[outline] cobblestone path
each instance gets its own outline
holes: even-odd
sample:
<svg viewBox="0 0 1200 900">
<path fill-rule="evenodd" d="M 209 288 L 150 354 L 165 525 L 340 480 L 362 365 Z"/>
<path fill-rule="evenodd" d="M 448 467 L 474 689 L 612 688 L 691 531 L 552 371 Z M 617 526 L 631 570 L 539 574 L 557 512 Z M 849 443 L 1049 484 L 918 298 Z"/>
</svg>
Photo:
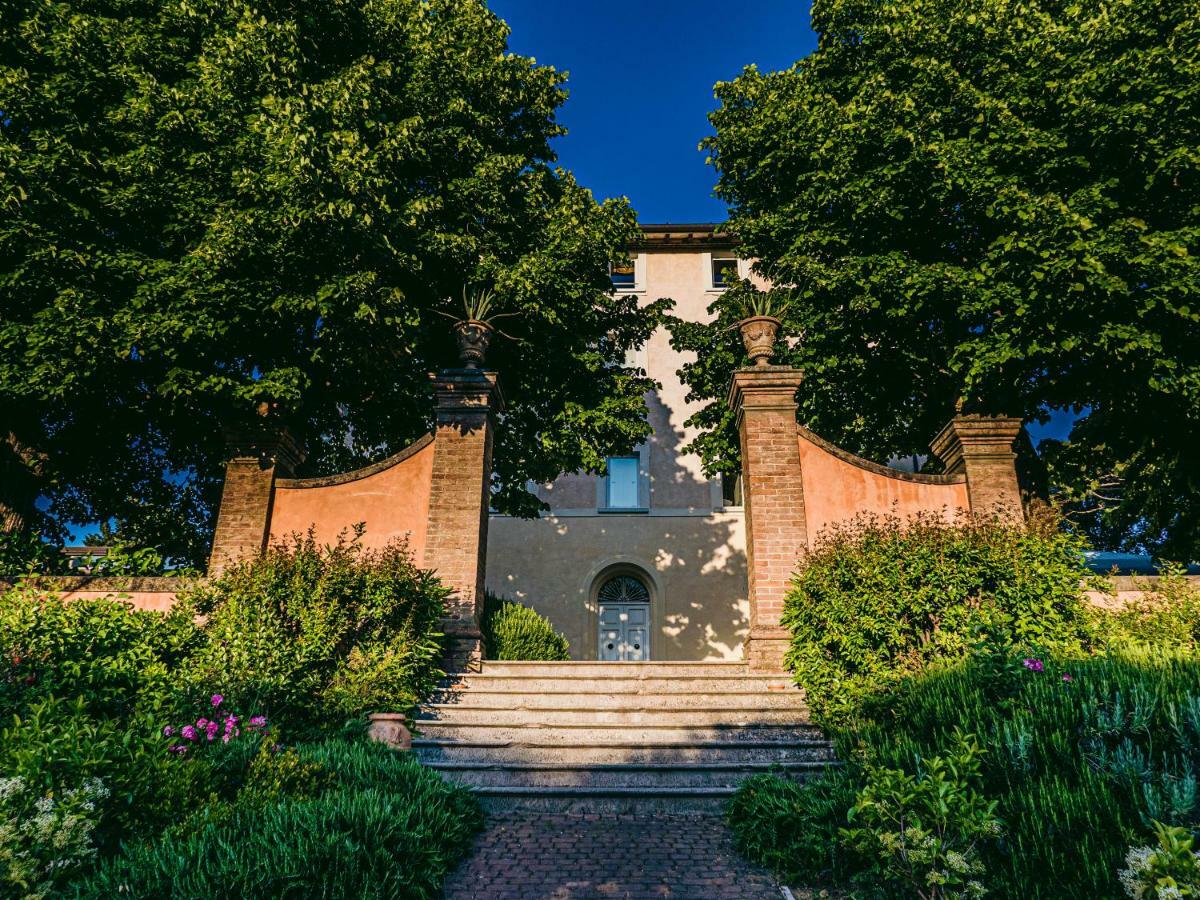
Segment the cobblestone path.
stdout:
<svg viewBox="0 0 1200 900">
<path fill-rule="evenodd" d="M 691 900 L 781 900 L 782 894 L 771 875 L 742 859 L 735 851 L 730 833 L 718 817 L 653 815 L 570 815 L 521 812 L 492 815 L 472 851 L 446 883 L 445 900 L 548 900 L 684 898 Z"/>
</svg>

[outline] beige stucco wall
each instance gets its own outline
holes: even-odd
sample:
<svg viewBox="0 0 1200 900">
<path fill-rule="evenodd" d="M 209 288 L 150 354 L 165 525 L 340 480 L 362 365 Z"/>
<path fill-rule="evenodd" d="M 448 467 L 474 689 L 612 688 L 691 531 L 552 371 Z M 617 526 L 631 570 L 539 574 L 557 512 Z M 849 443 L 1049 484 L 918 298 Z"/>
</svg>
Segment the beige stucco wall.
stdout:
<svg viewBox="0 0 1200 900">
<path fill-rule="evenodd" d="M 670 660 L 718 660 L 739 658 L 748 623 L 744 524 L 740 510 L 703 516 L 617 515 L 606 514 L 546 516 L 533 521 L 494 516 L 489 525 L 487 588 L 536 608 L 567 636 L 575 659 L 594 659 L 597 655 L 595 591 L 605 574 L 625 565 L 646 574 L 653 595 L 650 658 Z"/>
</svg>

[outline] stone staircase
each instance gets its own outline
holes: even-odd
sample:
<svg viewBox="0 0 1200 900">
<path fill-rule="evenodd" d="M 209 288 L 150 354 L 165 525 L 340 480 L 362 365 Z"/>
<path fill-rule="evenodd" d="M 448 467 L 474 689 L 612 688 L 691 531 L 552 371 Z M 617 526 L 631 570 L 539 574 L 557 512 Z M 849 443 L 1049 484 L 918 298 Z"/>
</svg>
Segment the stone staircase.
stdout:
<svg viewBox="0 0 1200 900">
<path fill-rule="evenodd" d="M 691 663 L 485 662 L 481 671 L 452 676 L 417 714 L 412 749 L 422 761 L 449 778 L 472 786 L 489 809 L 532 808 L 561 812 L 717 811 L 745 777 L 773 769 L 801 779 L 832 762 L 830 745 L 809 721 L 804 698 L 786 676 L 751 674 L 744 663 Z"/>
</svg>

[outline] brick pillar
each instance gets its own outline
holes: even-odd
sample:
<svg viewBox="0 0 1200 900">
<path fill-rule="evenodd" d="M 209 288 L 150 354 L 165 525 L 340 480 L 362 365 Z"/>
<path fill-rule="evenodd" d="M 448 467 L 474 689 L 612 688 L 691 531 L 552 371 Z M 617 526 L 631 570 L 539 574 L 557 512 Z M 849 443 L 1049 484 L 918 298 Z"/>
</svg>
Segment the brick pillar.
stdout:
<svg viewBox="0 0 1200 900">
<path fill-rule="evenodd" d="M 237 563 L 264 553 L 270 533 L 270 516 L 276 476 L 289 476 L 303 459 L 303 453 L 284 426 L 263 412 L 263 418 L 249 428 L 229 432 L 226 437 L 230 451 L 208 570 L 212 576 Z"/>
<path fill-rule="evenodd" d="M 970 513 L 987 515 L 995 513 L 1003 517 L 1020 521 L 1024 518 L 1022 497 L 1017 471 L 1016 442 L 1022 431 L 1022 420 L 1014 418 L 960 415 L 952 419 L 931 444 L 932 451 L 944 464 L 948 473 L 966 473 Z"/>
<path fill-rule="evenodd" d="M 737 418 L 741 452 L 749 579 L 750 630 L 744 654 L 753 670 L 781 671 L 789 635 L 780 623 L 784 597 L 792 574 L 808 543 L 804 496 L 797 429 L 795 394 L 801 383 L 802 373 L 788 366 L 760 366 L 738 370 L 733 377 L 728 401 Z"/>
<path fill-rule="evenodd" d="M 423 566 L 436 570 L 443 583 L 455 592 L 448 602 L 442 629 L 449 639 L 447 667 L 456 671 L 476 666 L 482 655 L 482 641 L 478 623 L 483 604 L 492 454 L 494 415 L 504 407 L 495 373 L 471 369 L 447 369 L 435 378 L 436 422 L 429 516 Z"/>
</svg>

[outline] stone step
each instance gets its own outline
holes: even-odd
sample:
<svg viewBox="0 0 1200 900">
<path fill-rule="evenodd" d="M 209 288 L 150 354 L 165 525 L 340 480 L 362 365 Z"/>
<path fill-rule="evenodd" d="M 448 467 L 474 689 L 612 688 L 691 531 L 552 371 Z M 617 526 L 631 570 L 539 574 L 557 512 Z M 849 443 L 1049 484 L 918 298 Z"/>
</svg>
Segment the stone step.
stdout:
<svg viewBox="0 0 1200 900">
<path fill-rule="evenodd" d="M 821 733 L 813 726 L 806 723 L 778 724 L 759 723 L 738 725 L 725 722 L 702 726 L 661 723 L 636 725 L 625 722 L 617 724 L 584 724 L 552 726 L 536 721 L 519 724 L 502 724 L 491 721 L 470 724 L 432 720 L 418 720 L 414 722 L 417 738 L 459 743 L 497 742 L 534 743 L 549 746 L 612 745 L 626 743 L 649 747 L 685 743 L 709 743 L 738 744 L 746 742 L 787 745 L 799 741 L 820 739 Z"/>
<path fill-rule="evenodd" d="M 493 675 L 489 673 L 472 673 L 450 677 L 443 688 L 457 690 L 510 691 L 532 694 L 555 692 L 571 692 L 579 694 L 608 693 L 629 693 L 660 694 L 720 692 L 771 693 L 801 693 L 788 676 L 731 674 L 717 675 L 679 675 L 609 676 L 545 677 L 538 675 Z"/>
<path fill-rule="evenodd" d="M 473 792 L 487 812 L 500 812 L 516 809 L 563 814 L 634 814 L 657 813 L 721 815 L 734 788 L 629 788 L 527 787 L 497 786 L 476 788 Z"/>
<path fill-rule="evenodd" d="M 419 739 L 413 739 L 412 750 L 419 760 L 431 764 L 441 761 L 471 763 L 544 763 L 573 766 L 624 764 L 674 764 L 683 766 L 705 763 L 829 762 L 834 759 L 831 744 L 823 739 L 807 739 L 790 742 L 745 740 L 740 742 L 707 741 L 648 744 L 614 743 L 597 745 L 500 741 L 462 741 Z"/>
<path fill-rule="evenodd" d="M 640 706 L 613 708 L 576 707 L 531 709 L 481 705 L 466 702 L 453 704 L 427 704 L 421 707 L 415 725 L 421 729 L 430 721 L 467 725 L 525 726 L 534 725 L 541 727 L 610 725 L 626 727 L 647 726 L 730 726 L 775 724 L 792 725 L 804 724 L 807 720 L 804 708 L 762 709 L 748 709 L 743 706 L 690 706 L 683 708 L 659 708 Z"/>
<path fill-rule="evenodd" d="M 484 690 L 473 688 L 468 690 L 441 690 L 432 697 L 434 707 L 462 706 L 533 710 L 556 709 L 649 709 L 678 710 L 712 708 L 751 711 L 765 709 L 795 709 L 807 713 L 804 693 L 793 690 L 785 692 L 709 691 L 701 693 L 581 692 L 557 690 L 541 692 Z"/>
<path fill-rule="evenodd" d="M 729 674 L 751 674 L 745 662 L 662 662 L 658 661 L 640 662 L 606 662 L 584 661 L 549 662 L 493 661 L 482 662 L 481 673 L 487 675 L 520 676 L 534 675 L 545 678 L 557 679 L 577 677 L 593 678 L 663 676 L 707 676 Z"/>
<path fill-rule="evenodd" d="M 591 788 L 595 789 L 622 788 L 656 789 L 663 788 L 735 788 L 743 780 L 756 774 L 771 771 L 800 779 L 827 768 L 827 762 L 798 761 L 778 763 L 630 764 L 626 763 L 585 766 L 581 767 L 548 763 L 483 763 L 442 761 L 430 763 L 430 767 L 452 780 L 477 788 L 504 787 Z"/>
</svg>

